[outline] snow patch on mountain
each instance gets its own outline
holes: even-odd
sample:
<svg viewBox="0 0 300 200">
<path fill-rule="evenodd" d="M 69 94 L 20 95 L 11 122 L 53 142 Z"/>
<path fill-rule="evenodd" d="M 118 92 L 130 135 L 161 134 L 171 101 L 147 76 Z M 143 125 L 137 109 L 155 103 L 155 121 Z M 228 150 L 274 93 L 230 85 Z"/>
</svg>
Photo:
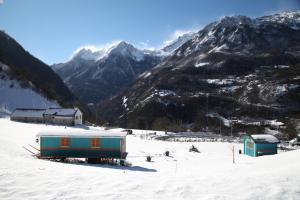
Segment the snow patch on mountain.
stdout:
<svg viewBox="0 0 300 200">
<path fill-rule="evenodd" d="M 220 89 L 221 92 L 228 93 L 232 93 L 236 91 L 238 89 L 242 87 L 243 86 L 227 86 L 229 87 L 224 87 Z"/>
<path fill-rule="evenodd" d="M 127 108 L 127 103 L 128 99 L 125 95 L 122 99 L 123 101 L 122 105 L 126 108 Z"/>
<path fill-rule="evenodd" d="M 155 92 L 157 93 L 156 94 L 161 97 L 168 96 L 177 96 L 177 95 L 174 91 L 168 90 L 159 90 Z"/>
<path fill-rule="evenodd" d="M 26 83 L 16 80 L 13 76 L 9 74 L 10 70 L 8 66 L 0 62 L 0 95 L 0 115 L 8 115 L 12 113 L 15 109 L 19 107 L 32 108 L 42 108 L 55 107 L 59 107 L 58 103 L 53 101 L 49 100 L 37 92 L 33 90 L 31 83 Z"/>
<path fill-rule="evenodd" d="M 194 65 L 196 68 L 205 66 L 211 64 L 208 62 L 200 62 L 198 63 L 197 63 Z"/>
<path fill-rule="evenodd" d="M 206 79 L 206 82 L 210 84 L 221 85 L 226 85 L 233 84 L 234 82 L 234 80 L 230 79 Z"/>
<path fill-rule="evenodd" d="M 142 78 L 140 77 L 145 78 L 146 78 L 150 76 L 152 73 L 148 71 L 147 71 L 143 73 L 138 77 Z"/>
<path fill-rule="evenodd" d="M 222 44 L 221 46 L 217 46 L 210 50 L 208 53 L 217 52 L 223 52 L 224 50 L 228 50 L 229 49 L 227 45 L 228 44 Z"/>
<path fill-rule="evenodd" d="M 153 92 L 148 96 L 141 102 L 142 104 L 149 101 L 155 97 L 165 97 L 167 96 L 180 97 L 177 93 L 171 90 L 159 90 L 155 89 L 154 92 Z"/>
<path fill-rule="evenodd" d="M 291 67 L 287 65 L 275 65 L 274 68 L 282 69 Z"/>
</svg>

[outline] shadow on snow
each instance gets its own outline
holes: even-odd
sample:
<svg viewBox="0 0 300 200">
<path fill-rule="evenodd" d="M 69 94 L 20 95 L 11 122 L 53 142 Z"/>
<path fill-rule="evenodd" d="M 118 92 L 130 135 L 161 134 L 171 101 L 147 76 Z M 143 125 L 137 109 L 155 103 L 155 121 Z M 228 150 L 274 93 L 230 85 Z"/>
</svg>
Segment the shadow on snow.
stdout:
<svg viewBox="0 0 300 200">
<path fill-rule="evenodd" d="M 80 166 L 93 167 L 103 168 L 117 170 L 125 170 L 132 171 L 149 172 L 157 172 L 157 170 L 155 169 L 147 168 L 139 166 L 121 166 L 117 165 L 99 164 L 94 164 L 74 162 L 60 162 L 63 164 L 80 165 Z"/>
</svg>

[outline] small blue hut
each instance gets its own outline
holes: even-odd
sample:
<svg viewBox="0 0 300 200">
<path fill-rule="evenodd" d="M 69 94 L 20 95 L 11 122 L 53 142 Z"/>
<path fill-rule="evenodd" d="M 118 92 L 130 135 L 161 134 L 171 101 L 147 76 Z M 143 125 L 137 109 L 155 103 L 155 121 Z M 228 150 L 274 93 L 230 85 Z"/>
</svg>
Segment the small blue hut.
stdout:
<svg viewBox="0 0 300 200">
<path fill-rule="evenodd" d="M 264 155 L 268 155 L 277 154 L 277 145 L 279 142 L 279 141 L 276 137 L 272 135 L 262 134 L 258 134 L 256 135 L 248 135 L 244 136 L 244 154 L 247 155 L 255 157 Z"/>
</svg>

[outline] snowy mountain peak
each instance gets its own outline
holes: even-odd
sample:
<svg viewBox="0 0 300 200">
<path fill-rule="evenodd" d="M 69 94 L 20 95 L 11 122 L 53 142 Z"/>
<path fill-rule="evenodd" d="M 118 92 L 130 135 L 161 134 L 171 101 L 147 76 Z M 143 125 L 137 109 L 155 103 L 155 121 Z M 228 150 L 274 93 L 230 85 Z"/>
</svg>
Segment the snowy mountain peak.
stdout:
<svg viewBox="0 0 300 200">
<path fill-rule="evenodd" d="M 116 48 L 120 48 L 121 49 L 131 47 L 132 47 L 134 46 L 130 44 L 125 41 L 121 41 L 117 43 L 116 43 L 113 48 L 115 49 Z"/>
<path fill-rule="evenodd" d="M 270 19 L 277 20 L 277 22 L 281 22 L 283 20 L 293 20 L 300 21 L 300 11 L 285 11 L 287 12 L 283 12 L 267 16 L 261 17 L 261 19 L 267 19 L 265 20 Z"/>
<path fill-rule="evenodd" d="M 234 15 L 236 16 L 225 16 L 221 18 L 220 19 L 218 23 L 216 24 L 220 24 L 224 26 L 235 26 L 237 24 L 248 24 L 252 23 L 252 19 L 248 17 L 239 15 Z"/>
<path fill-rule="evenodd" d="M 95 46 L 81 48 L 77 51 L 73 58 L 67 62 L 58 64 L 52 66 L 52 69 L 56 71 L 64 81 L 78 97 L 87 103 L 96 103 L 115 94 L 126 87 L 142 73 L 160 63 L 162 58 L 159 53 L 159 52 L 147 50 L 139 50 L 132 45 L 124 41 L 117 41 L 97 49 Z"/>
<path fill-rule="evenodd" d="M 294 12 L 295 11 L 292 11 L 288 12 L 284 12 L 272 15 L 266 16 L 261 17 L 257 19 L 259 21 L 275 23 L 283 24 L 292 28 L 296 30 L 299 30 L 300 28 L 300 11 Z"/>
<path fill-rule="evenodd" d="M 103 56 L 105 52 L 103 50 L 93 51 L 92 49 L 85 47 L 81 49 L 78 52 L 74 54 L 73 59 L 77 59 L 90 60 L 97 60 Z"/>
<path fill-rule="evenodd" d="M 227 16 L 220 18 L 220 20 L 215 24 L 219 25 L 232 27 L 238 25 L 242 24 L 246 24 L 254 26 L 258 26 L 262 23 L 270 23 L 283 24 L 290 27 L 295 28 L 299 27 L 300 23 L 300 13 L 299 11 L 297 12 L 284 12 L 266 16 L 255 18 L 254 19 L 244 16 L 239 15 L 233 16 Z"/>
<path fill-rule="evenodd" d="M 168 53 L 172 53 L 186 42 L 191 39 L 197 34 L 193 32 L 189 32 L 187 33 L 186 33 L 180 36 L 174 40 L 172 41 L 168 41 L 166 46 L 161 50 Z"/>
<path fill-rule="evenodd" d="M 107 57 L 111 55 L 120 55 L 130 57 L 136 60 L 136 61 L 140 61 L 143 60 L 145 52 L 136 48 L 131 44 L 128 43 L 124 41 L 117 41 L 99 48 L 98 48 L 94 46 L 87 46 L 80 48 L 76 50 L 71 60 L 84 60 L 97 61 L 103 58 Z M 146 54 L 150 54 L 148 50 Z"/>
<path fill-rule="evenodd" d="M 117 54 L 133 58 L 134 59 L 137 61 L 140 61 L 144 59 L 144 55 L 143 51 L 136 48 L 132 45 L 124 41 L 122 41 L 117 44 L 117 45 L 111 47 L 108 51 L 108 52 L 110 55 Z"/>
</svg>

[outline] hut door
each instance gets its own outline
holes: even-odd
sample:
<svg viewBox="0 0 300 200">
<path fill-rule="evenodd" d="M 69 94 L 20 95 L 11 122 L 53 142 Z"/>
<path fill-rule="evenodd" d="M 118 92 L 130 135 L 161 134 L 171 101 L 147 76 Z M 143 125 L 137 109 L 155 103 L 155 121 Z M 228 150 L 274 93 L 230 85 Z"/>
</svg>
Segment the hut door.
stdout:
<svg viewBox="0 0 300 200">
<path fill-rule="evenodd" d="M 247 155 L 255 156 L 254 155 L 254 143 L 253 142 L 248 140 L 247 143 L 247 149 L 246 147 L 247 151 Z"/>
<path fill-rule="evenodd" d="M 125 152 L 125 141 L 126 140 L 122 139 L 120 141 L 120 150 L 121 152 Z"/>
</svg>

